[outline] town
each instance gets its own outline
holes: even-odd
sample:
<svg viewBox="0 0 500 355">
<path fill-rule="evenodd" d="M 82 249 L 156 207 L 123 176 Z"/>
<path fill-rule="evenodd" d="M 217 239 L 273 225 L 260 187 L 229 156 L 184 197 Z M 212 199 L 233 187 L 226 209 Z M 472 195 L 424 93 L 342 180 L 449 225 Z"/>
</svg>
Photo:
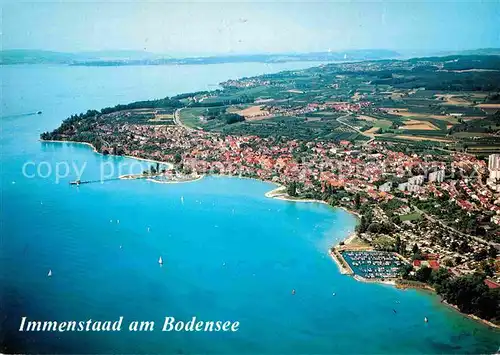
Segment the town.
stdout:
<svg viewBox="0 0 500 355">
<path fill-rule="evenodd" d="M 395 88 L 384 84 L 367 93 L 367 82 L 356 80 L 341 94 L 349 74 L 366 75 L 366 64 L 355 63 L 323 68 L 231 81 L 221 84 L 224 90 L 180 95 L 176 97 L 134 103 L 72 116 L 53 132 L 41 134 L 43 140 L 67 140 L 91 143 L 100 153 L 124 155 L 172 163 L 174 168 L 165 172 L 163 179 L 194 180 L 205 174 L 238 176 L 270 181 L 282 186 L 289 200 L 321 200 L 334 207 L 342 207 L 360 216 L 359 224 L 350 244 L 341 245 L 338 251 L 331 249 L 334 255 L 346 255 L 351 267 L 368 278 L 386 278 L 428 283 L 443 269 L 456 278 L 480 275 L 485 297 L 498 300 L 500 285 L 500 263 L 497 256 L 500 249 L 500 156 L 497 152 L 500 110 L 486 111 L 471 101 L 476 93 L 469 94 L 463 102 L 446 91 Z M 442 70 L 453 70 L 444 64 L 423 60 L 406 68 L 407 62 L 377 63 L 376 70 L 414 70 L 431 64 Z M 312 78 L 318 78 L 323 69 L 335 73 L 331 81 L 323 83 L 323 99 L 319 100 Z M 483 318 L 498 319 L 498 303 L 496 308 L 478 311 Z M 360 258 L 376 264 L 376 268 L 351 264 Z M 489 91 L 481 97 L 488 102 L 499 99 Z M 422 113 L 423 107 L 438 105 L 432 113 Z M 467 122 L 480 122 L 490 125 L 487 130 Z M 387 95 L 392 96 L 393 108 L 388 108 Z M 479 140 L 475 138 L 477 127 L 482 129 Z M 360 85 L 366 88 L 364 93 L 356 89 Z M 500 106 L 489 103 L 488 110 Z"/>
</svg>

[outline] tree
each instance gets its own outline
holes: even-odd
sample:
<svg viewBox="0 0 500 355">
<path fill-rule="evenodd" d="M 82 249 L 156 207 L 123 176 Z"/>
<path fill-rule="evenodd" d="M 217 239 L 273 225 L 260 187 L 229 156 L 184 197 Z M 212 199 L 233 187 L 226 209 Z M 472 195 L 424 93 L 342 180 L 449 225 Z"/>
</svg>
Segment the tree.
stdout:
<svg viewBox="0 0 500 355">
<path fill-rule="evenodd" d="M 477 230 L 477 221 L 473 218 L 471 218 L 467 223 L 467 231 L 472 234 L 476 234 Z"/>
<path fill-rule="evenodd" d="M 461 244 L 459 245 L 459 249 L 458 247 L 460 253 L 464 254 L 470 251 L 470 247 L 467 241 L 468 240 L 463 240 Z"/>
<path fill-rule="evenodd" d="M 483 260 L 480 265 L 481 269 L 485 274 L 487 276 L 492 277 L 494 274 L 494 266 L 493 266 L 485 260 Z"/>
<path fill-rule="evenodd" d="M 399 235 L 397 235 L 395 239 L 395 248 L 396 252 L 400 253 L 401 247 L 401 239 Z"/>
<path fill-rule="evenodd" d="M 290 183 L 287 188 L 287 193 L 289 196 L 296 197 L 298 195 L 297 192 L 297 182 L 294 181 Z"/>
<path fill-rule="evenodd" d="M 449 271 L 445 268 L 440 267 L 440 268 L 436 270 L 432 270 L 432 272 L 430 278 L 431 283 L 432 283 L 436 285 L 443 285 L 446 281 L 450 279 L 451 276 Z"/>
<path fill-rule="evenodd" d="M 486 249 L 482 249 L 475 253 L 474 256 L 474 260 L 477 261 L 481 261 L 487 258 L 488 254 L 488 253 Z"/>
<path fill-rule="evenodd" d="M 415 278 L 416 280 L 421 282 L 425 282 L 429 281 L 432 271 L 432 269 L 426 266 L 424 266 L 417 270 L 415 274 Z"/>
<path fill-rule="evenodd" d="M 475 308 L 477 307 L 482 295 L 483 295 L 488 291 L 488 287 L 484 283 L 484 277 L 478 274 L 471 274 L 473 275 L 468 275 L 451 279 L 445 284 L 442 291 L 444 297 L 448 302 L 457 306 L 461 312 L 468 313 L 474 313 Z"/>
<path fill-rule="evenodd" d="M 492 246 L 490 246 L 488 252 L 488 256 L 491 258 L 496 258 L 498 254 L 498 252 L 496 248 Z"/>
<path fill-rule="evenodd" d="M 366 215 L 362 215 L 361 220 L 360 218 L 360 223 L 356 228 L 359 233 L 365 233 L 368 227 L 368 222 L 366 217 L 364 216 Z"/>
<path fill-rule="evenodd" d="M 410 264 L 405 264 L 399 268 L 399 275 L 404 279 L 406 279 L 410 276 L 409 275 L 413 270 L 413 266 Z"/>
<path fill-rule="evenodd" d="M 176 153 L 174 157 L 174 162 L 175 164 L 179 164 L 182 160 L 182 156 L 178 153 Z"/>
<path fill-rule="evenodd" d="M 360 208 L 361 202 L 361 198 L 359 193 L 356 193 L 354 201 L 355 205 L 355 208 L 358 209 Z"/>
<path fill-rule="evenodd" d="M 228 114 L 222 115 L 222 117 L 226 122 L 227 124 L 231 124 L 244 121 L 245 119 L 244 117 L 234 113 L 232 113 Z"/>
<path fill-rule="evenodd" d="M 476 315 L 482 318 L 489 319 L 495 319 L 498 321 L 500 318 L 500 289 L 498 288 L 496 289 L 489 289 L 480 296 L 476 306 Z"/>
<path fill-rule="evenodd" d="M 449 267 L 453 267 L 454 266 L 453 262 L 451 258 L 446 258 L 444 261 L 445 266 Z"/>
<path fill-rule="evenodd" d="M 380 233 L 381 229 L 381 225 L 375 222 L 371 223 L 370 223 L 367 229 L 368 232 L 373 233 Z"/>
</svg>

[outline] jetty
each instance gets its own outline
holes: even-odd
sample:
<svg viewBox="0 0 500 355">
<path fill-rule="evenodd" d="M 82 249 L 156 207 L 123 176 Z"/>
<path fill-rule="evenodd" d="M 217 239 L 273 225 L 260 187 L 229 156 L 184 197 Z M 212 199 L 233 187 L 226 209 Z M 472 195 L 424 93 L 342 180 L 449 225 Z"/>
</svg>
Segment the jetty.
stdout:
<svg viewBox="0 0 500 355">
<path fill-rule="evenodd" d="M 120 180 L 120 177 L 115 177 L 117 178 L 111 178 L 95 180 L 80 180 L 70 181 L 69 184 L 74 186 L 78 186 L 83 184 L 98 183 L 102 183 L 107 181 L 111 181 Z"/>
</svg>

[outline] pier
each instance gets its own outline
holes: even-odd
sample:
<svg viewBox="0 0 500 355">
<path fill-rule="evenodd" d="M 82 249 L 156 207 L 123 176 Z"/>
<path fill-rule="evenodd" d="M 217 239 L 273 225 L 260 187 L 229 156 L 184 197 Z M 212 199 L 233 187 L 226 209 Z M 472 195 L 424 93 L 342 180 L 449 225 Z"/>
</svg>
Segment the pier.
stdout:
<svg viewBox="0 0 500 355">
<path fill-rule="evenodd" d="M 111 178 L 95 180 L 77 180 L 69 182 L 70 185 L 77 186 L 84 184 L 97 183 L 103 183 L 109 181 L 114 181 L 122 179 L 119 177 L 115 177 L 117 178 Z"/>
</svg>

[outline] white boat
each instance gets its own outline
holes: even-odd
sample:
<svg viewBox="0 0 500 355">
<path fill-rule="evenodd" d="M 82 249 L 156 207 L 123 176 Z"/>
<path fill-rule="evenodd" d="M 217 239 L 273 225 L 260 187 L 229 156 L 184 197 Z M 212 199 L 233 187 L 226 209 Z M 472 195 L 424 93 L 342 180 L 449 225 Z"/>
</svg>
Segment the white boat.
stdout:
<svg viewBox="0 0 500 355">
<path fill-rule="evenodd" d="M 52 272 L 50 269 L 47 276 L 50 277 L 52 276 Z"/>
<path fill-rule="evenodd" d="M 428 323 L 426 322 L 428 322 L 428 318 L 426 317 L 424 317 L 424 322 Z"/>
<path fill-rule="evenodd" d="M 181 203 L 184 204 L 184 198 L 185 197 L 181 196 Z"/>
<path fill-rule="evenodd" d="M 160 255 L 158 262 L 161 266 L 163 263 L 162 257 Z"/>
</svg>

